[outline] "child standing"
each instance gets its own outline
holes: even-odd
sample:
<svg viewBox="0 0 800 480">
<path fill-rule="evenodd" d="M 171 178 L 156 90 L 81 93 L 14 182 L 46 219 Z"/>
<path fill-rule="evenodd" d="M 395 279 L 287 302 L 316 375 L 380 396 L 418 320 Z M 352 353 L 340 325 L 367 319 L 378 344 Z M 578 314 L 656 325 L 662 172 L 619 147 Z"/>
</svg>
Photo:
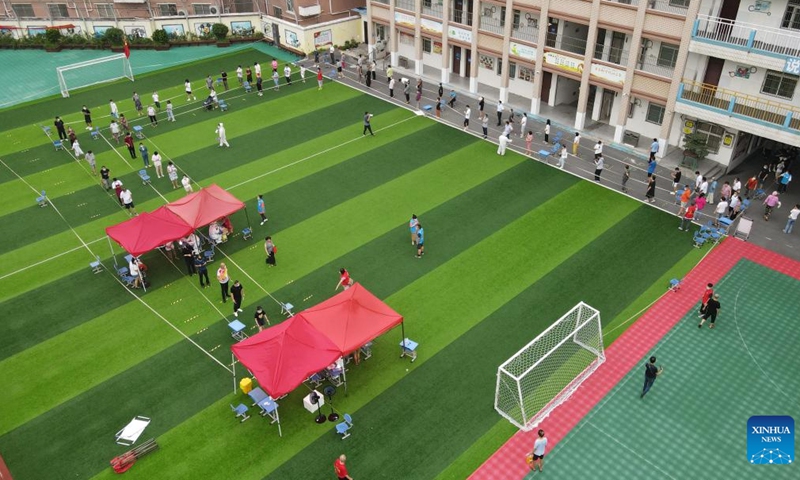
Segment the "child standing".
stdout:
<svg viewBox="0 0 800 480">
<path fill-rule="evenodd" d="M 139 150 L 143 160 L 144 166 L 145 168 L 149 168 L 150 164 L 149 160 L 149 156 L 147 147 L 143 145 L 144 144 L 140 142 L 139 146 Z"/>
<path fill-rule="evenodd" d="M 173 110 L 173 106 L 170 100 L 168 100 L 166 106 L 167 121 L 174 122 L 175 122 L 175 118 Z"/>
<path fill-rule="evenodd" d="M 531 154 L 531 146 L 533 138 L 533 132 L 529 130 L 526 135 L 525 138 L 525 143 L 526 147 L 525 152 L 526 156 Z"/>
<path fill-rule="evenodd" d="M 257 211 L 260 216 L 262 220 L 260 225 L 262 225 L 269 220 L 266 216 L 265 207 L 265 203 L 263 199 L 263 195 L 258 195 L 257 200 Z"/>
<path fill-rule="evenodd" d="M 179 188 L 178 179 L 178 174 L 177 167 L 169 160 L 167 168 L 167 173 L 170 180 L 174 189 Z"/>
</svg>

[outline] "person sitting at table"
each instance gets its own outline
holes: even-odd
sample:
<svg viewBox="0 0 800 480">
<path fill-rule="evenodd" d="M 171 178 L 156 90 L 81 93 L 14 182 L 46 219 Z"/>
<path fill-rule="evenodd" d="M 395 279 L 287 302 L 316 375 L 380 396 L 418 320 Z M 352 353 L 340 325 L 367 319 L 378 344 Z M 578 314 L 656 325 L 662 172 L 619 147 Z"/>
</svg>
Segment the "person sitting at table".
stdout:
<svg viewBox="0 0 800 480">
<path fill-rule="evenodd" d="M 233 231 L 233 227 L 231 222 L 228 216 L 223 216 L 220 220 L 225 235 L 230 235 Z"/>
<path fill-rule="evenodd" d="M 219 244 L 223 242 L 223 230 L 221 226 L 216 222 L 214 222 L 209 225 L 209 237 L 214 244 Z"/>
<path fill-rule="evenodd" d="M 131 276 L 134 277 L 134 284 L 133 288 L 140 288 L 144 282 L 146 286 L 145 279 L 145 273 L 148 267 L 136 257 L 132 257 L 129 263 L 129 271 Z"/>
</svg>

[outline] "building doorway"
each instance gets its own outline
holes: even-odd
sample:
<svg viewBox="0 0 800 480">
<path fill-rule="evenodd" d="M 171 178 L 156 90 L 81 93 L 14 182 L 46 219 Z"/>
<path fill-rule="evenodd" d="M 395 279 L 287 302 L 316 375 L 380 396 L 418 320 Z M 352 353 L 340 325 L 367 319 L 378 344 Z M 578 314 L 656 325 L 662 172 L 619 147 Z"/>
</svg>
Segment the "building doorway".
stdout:
<svg viewBox="0 0 800 480">
<path fill-rule="evenodd" d="M 598 119 L 600 122 L 609 123 L 614 102 L 617 93 L 612 90 L 607 89 L 603 89 L 602 96 L 601 105 Z"/>
<path fill-rule="evenodd" d="M 542 81 L 541 90 L 540 101 L 544 101 L 545 103 L 549 103 L 551 85 L 552 83 L 552 72 L 542 71 Z"/>
<path fill-rule="evenodd" d="M 461 76 L 461 56 L 462 48 L 458 46 L 452 46 L 452 59 L 451 70 L 452 74 L 457 76 Z"/>
</svg>

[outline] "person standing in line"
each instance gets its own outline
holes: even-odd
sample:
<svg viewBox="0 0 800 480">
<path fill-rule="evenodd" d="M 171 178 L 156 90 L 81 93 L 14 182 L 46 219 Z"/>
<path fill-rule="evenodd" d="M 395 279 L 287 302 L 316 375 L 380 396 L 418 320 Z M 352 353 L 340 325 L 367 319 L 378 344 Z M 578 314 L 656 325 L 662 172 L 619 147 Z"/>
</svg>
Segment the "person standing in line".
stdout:
<svg viewBox="0 0 800 480">
<path fill-rule="evenodd" d="M 132 196 L 132 192 L 128 189 L 124 188 L 120 194 L 120 199 L 124 206 L 125 210 L 129 211 L 129 215 L 132 216 L 138 215 L 136 212 L 135 207 Z"/>
<path fill-rule="evenodd" d="M 594 146 L 594 155 L 595 159 L 599 158 L 602 154 L 603 148 L 603 144 L 601 140 L 598 140 L 596 144 Z"/>
<path fill-rule="evenodd" d="M 188 194 L 193 193 L 193 190 L 190 177 L 188 177 L 185 173 L 181 181 L 181 182 L 186 193 Z"/>
<path fill-rule="evenodd" d="M 367 111 L 365 111 L 363 119 L 363 129 L 362 136 L 365 135 L 368 130 L 371 135 L 371 136 L 375 136 L 371 128 L 371 118 L 374 116 Z"/>
<path fill-rule="evenodd" d="M 576 132 L 574 137 L 573 139 L 572 150 L 572 154 L 575 156 L 579 155 L 578 154 L 581 137 L 579 133 L 580 132 Z"/>
<path fill-rule="evenodd" d="M 75 131 L 70 127 L 68 127 L 67 131 L 68 139 L 70 143 L 70 148 L 77 140 L 77 135 Z"/>
<path fill-rule="evenodd" d="M 602 155 L 600 156 L 594 160 L 595 166 L 594 178 L 595 182 L 600 182 L 600 177 L 602 173 L 602 171 L 604 167 L 604 158 Z"/>
<path fill-rule="evenodd" d="M 116 104 L 112 99 L 109 100 L 110 113 L 111 117 L 115 119 L 119 119 L 119 113 L 118 108 Z"/>
<path fill-rule="evenodd" d="M 702 179 L 698 192 L 700 194 L 707 194 L 709 186 L 709 182 L 705 176 L 703 176 Z"/>
<path fill-rule="evenodd" d="M 732 190 L 730 185 L 728 181 L 724 181 L 723 186 L 721 188 L 721 197 L 723 197 L 728 200 L 730 199 L 732 194 Z"/>
<path fill-rule="evenodd" d="M 558 166 L 559 169 L 564 169 L 565 163 L 568 157 L 568 151 L 566 146 L 564 144 L 561 149 Z"/>
<path fill-rule="evenodd" d="M 785 234 L 789 234 L 792 232 L 793 226 L 797 219 L 800 214 L 800 204 L 796 204 L 794 208 L 790 211 L 786 225 L 783 231 Z M 88 153 L 87 156 L 88 159 Z"/>
<path fill-rule="evenodd" d="M 485 106 L 485 99 L 483 96 L 479 96 L 478 99 L 478 103 L 479 111 L 482 115 L 483 114 Z"/>
<path fill-rule="evenodd" d="M 688 184 L 686 184 L 680 198 L 680 206 L 679 210 L 677 214 L 680 218 L 688 206 L 692 196 L 692 191 Z"/>
<path fill-rule="evenodd" d="M 276 247 L 271 238 L 271 236 L 265 236 L 265 244 L 264 246 L 267 257 L 265 261 L 268 266 L 272 267 L 276 266 Z"/>
<path fill-rule="evenodd" d="M 696 202 L 692 201 L 686 210 L 685 214 L 681 220 L 681 223 L 678 229 L 682 231 L 684 230 L 688 232 L 694 218 L 696 210 Z"/>
<path fill-rule="evenodd" d="M 172 122 L 176 122 L 173 109 L 173 105 L 170 100 L 167 100 L 166 107 L 166 109 L 167 121 Z"/>
<path fill-rule="evenodd" d="M 621 191 L 624 193 L 628 193 L 627 184 L 627 183 L 630 178 L 630 166 L 626 164 L 623 171 L 621 182 Z"/>
<path fill-rule="evenodd" d="M 319 68 L 318 67 L 317 72 L 318 90 L 322 90 L 323 84 L 323 76 L 321 68 Z"/>
<path fill-rule="evenodd" d="M 410 82 L 408 81 L 403 81 L 403 90 L 405 98 L 405 103 L 408 104 L 410 103 Z"/>
<path fill-rule="evenodd" d="M 302 63 L 300 66 L 300 75 L 302 82 L 302 83 L 306 83 L 305 74 L 306 76 L 306 68 Z"/>
<path fill-rule="evenodd" d="M 715 209 L 716 219 L 715 225 L 719 225 L 719 220 L 727 214 L 729 204 L 726 197 L 722 196 Z"/>
<path fill-rule="evenodd" d="M 395 80 L 392 78 L 390 78 L 388 83 L 389 93 L 390 98 L 393 98 L 394 94 Z"/>
<path fill-rule="evenodd" d="M 290 67 L 288 63 L 287 63 L 284 68 L 284 73 L 285 81 L 287 85 L 291 86 L 292 82 L 291 78 L 292 72 Z"/>
<path fill-rule="evenodd" d="M 194 252 L 192 247 L 189 243 L 184 241 L 185 242 L 178 242 L 181 246 L 182 255 L 186 264 L 188 273 L 191 276 L 197 273 L 195 264 L 194 259 Z"/>
<path fill-rule="evenodd" d="M 646 192 L 646 198 L 649 203 L 655 203 L 656 185 L 656 176 L 654 175 L 650 177 L 649 176 L 648 180 Z"/>
<path fill-rule="evenodd" d="M 109 178 L 110 180 L 110 170 L 104 165 L 102 165 L 100 171 L 101 179 L 101 183 L 104 189 L 107 191 L 111 188 Z"/>
<path fill-rule="evenodd" d="M 159 93 L 155 90 L 152 95 L 152 99 L 156 109 L 160 110 L 161 109 L 160 98 Z"/>
<path fill-rule="evenodd" d="M 77 159 L 78 159 L 85 154 L 82 150 L 78 140 L 77 139 L 73 142 L 72 147 L 72 149 L 76 158 Z"/>
<path fill-rule="evenodd" d="M 185 92 L 187 95 L 187 102 L 191 101 L 192 100 L 196 100 L 196 97 L 193 95 L 192 90 L 191 84 L 189 80 L 190 79 L 186 79 L 184 84 Z"/>
<path fill-rule="evenodd" d="M 508 137 L 510 142 L 512 136 L 513 130 L 513 126 L 511 122 L 507 120 L 505 123 L 503 130 L 503 135 Z"/>
<path fill-rule="evenodd" d="M 86 123 L 86 130 L 91 130 L 92 128 L 92 121 L 90 109 L 84 105 L 83 104 L 81 111 L 84 117 L 85 125 Z"/>
<path fill-rule="evenodd" d="M 207 269 L 207 261 L 202 253 L 197 253 L 194 257 L 194 263 L 195 269 L 198 274 L 201 288 L 206 288 L 210 287 L 210 282 Z"/>
<path fill-rule="evenodd" d="M 269 322 L 268 318 L 265 311 L 263 310 L 262 306 L 258 306 L 255 313 L 254 317 L 257 328 L 259 332 L 263 331 L 265 327 Z"/>
<path fill-rule="evenodd" d="M 511 139 L 507 136 L 503 134 L 501 134 L 498 139 L 498 143 L 499 143 L 497 151 L 497 154 L 503 156 L 505 155 L 506 149 L 508 144 L 511 143 Z"/>
<path fill-rule="evenodd" d="M 160 155 L 156 150 L 152 157 L 152 162 L 155 168 L 155 172 L 158 178 L 163 178 L 164 176 L 162 166 L 162 159 Z"/>
<path fill-rule="evenodd" d="M 707 302 L 704 314 L 702 316 L 697 328 L 702 328 L 705 321 L 710 318 L 710 323 L 709 328 L 712 329 L 715 327 L 715 323 L 718 312 L 722 309 L 719 300 L 719 294 L 714 294 L 712 298 Z"/>
<path fill-rule="evenodd" d="M 56 127 L 58 135 L 60 140 L 66 140 L 68 137 L 65 128 L 63 120 L 58 116 L 55 117 L 54 126 Z"/>
<path fill-rule="evenodd" d="M 680 182 L 682 175 L 682 173 L 680 167 L 676 166 L 673 171 L 671 175 L 673 182 L 673 195 L 677 195 L 677 191 L 679 186 L 680 186 Z"/>
<path fill-rule="evenodd" d="M 112 137 L 115 141 L 118 145 L 119 143 L 119 139 L 121 131 L 119 124 L 114 120 L 112 120 L 109 127 Z"/>
<path fill-rule="evenodd" d="M 139 147 L 140 154 L 143 160 L 144 165 L 145 169 L 150 167 L 149 155 L 148 150 L 146 146 L 144 146 L 142 142 L 140 142 Z"/>
<path fill-rule="evenodd" d="M 483 139 L 487 139 L 488 135 L 488 128 L 489 118 L 488 114 L 484 112 L 482 115 L 482 121 Z"/>
<path fill-rule="evenodd" d="M 241 307 L 243 300 L 244 295 L 243 291 L 243 287 L 239 281 L 240 280 L 235 280 L 233 284 L 230 289 L 230 294 L 233 304 L 233 310 L 234 316 L 238 318 L 238 313 L 244 312 Z"/>
<path fill-rule="evenodd" d="M 136 159 L 136 150 L 134 145 L 134 141 L 131 134 L 129 132 L 124 139 L 124 142 L 127 147 L 129 152 L 132 159 Z"/>
<path fill-rule="evenodd" d="M 663 367 L 655 365 L 656 361 L 656 356 L 651 356 L 648 363 L 645 364 L 645 379 L 644 384 L 640 398 L 644 398 L 654 383 L 657 377 L 661 375 L 663 371 Z"/>
<path fill-rule="evenodd" d="M 436 118 L 441 118 L 441 111 L 442 107 L 441 102 L 441 97 L 438 97 L 437 100 L 435 107 L 435 112 Z"/>
<path fill-rule="evenodd" d="M 702 193 L 696 198 L 695 203 L 696 209 L 698 213 L 702 211 L 704 208 L 707 202 L 705 194 Z"/>
<path fill-rule="evenodd" d="M 273 71 L 272 76 L 276 92 L 277 91 L 279 91 L 279 76 L 277 71 Z"/>
<path fill-rule="evenodd" d="M 236 75 L 239 86 L 242 87 L 244 82 L 243 70 L 241 65 L 238 65 L 236 71 Z"/>
<path fill-rule="evenodd" d="M 701 299 L 701 305 L 699 311 L 699 318 L 702 318 L 702 316 L 705 312 L 708 301 L 713 297 L 714 293 L 713 287 L 713 283 L 708 283 L 705 289 Z"/>
<path fill-rule="evenodd" d="M 444 96 L 444 91 L 442 83 L 439 83 L 438 90 L 438 95 L 440 98 Z"/>
<path fill-rule="evenodd" d="M 335 46 L 332 44 L 330 47 L 330 52 L 329 50 L 330 58 L 330 63 L 333 64 L 335 63 Z"/>
<path fill-rule="evenodd" d="M 365 83 L 367 88 L 371 88 L 371 85 L 375 71 L 374 70 L 374 64 L 370 61 L 368 69 L 369 68 L 365 79 Z"/>
<path fill-rule="evenodd" d="M 179 188 L 178 177 L 178 172 L 177 168 L 172 161 L 168 161 L 167 171 L 168 177 L 171 182 L 174 190 L 175 189 Z"/>
<path fill-rule="evenodd" d="M 778 189 L 780 193 L 786 193 L 787 189 L 788 189 L 788 185 L 792 179 L 792 174 L 788 169 L 783 172 L 779 178 L 779 184 Z"/>
<path fill-rule="evenodd" d="M 525 136 L 525 155 L 531 155 L 532 152 L 531 148 L 533 137 L 533 133 L 530 129 Z"/>
<path fill-rule="evenodd" d="M 229 90 L 228 81 L 228 76 L 227 72 L 223 70 L 222 72 L 221 70 L 221 77 L 222 81 L 225 91 L 227 91 Z"/>
<path fill-rule="evenodd" d="M 263 81 L 262 77 L 259 73 L 256 78 L 256 87 L 258 96 L 263 96 Z"/>
<path fill-rule="evenodd" d="M 216 276 L 221 288 L 222 303 L 226 303 L 230 295 L 229 290 L 229 278 L 228 271 L 227 267 L 225 263 L 220 263 L 220 267 L 218 268 Z"/>
<path fill-rule="evenodd" d="M 657 166 L 657 163 L 654 157 L 648 160 L 647 176 L 649 177 L 653 175 Z"/>
<path fill-rule="evenodd" d="M 88 150 L 85 155 L 85 159 L 89 165 L 91 169 L 93 175 L 97 175 L 95 155 L 93 154 L 92 150 Z"/>
<path fill-rule="evenodd" d="M 551 128 L 551 123 L 549 119 L 547 119 L 546 122 L 544 129 L 544 142 L 545 144 L 549 144 L 549 136 Z"/>
<path fill-rule="evenodd" d="M 655 162 L 655 158 L 660 148 L 660 145 L 657 138 L 654 138 L 652 144 L 651 142 L 650 151 L 650 156 L 649 160 Z"/>
<path fill-rule="evenodd" d="M 756 175 L 751 176 L 745 184 L 745 196 L 747 199 L 751 199 L 752 194 L 756 189 L 758 185 L 758 180 Z"/>
<path fill-rule="evenodd" d="M 257 200 L 257 211 L 261 218 L 262 219 L 260 225 L 262 225 L 269 220 L 266 216 L 265 203 L 263 199 L 263 195 L 258 195 Z"/>
<path fill-rule="evenodd" d="M 419 260 L 424 253 L 424 233 L 423 226 L 418 222 L 417 229 L 417 252 L 416 256 Z"/>
<path fill-rule="evenodd" d="M 386 73 L 388 81 L 394 80 L 393 79 L 393 74 L 394 72 L 392 66 L 389 64 L 386 69 Z"/>
<path fill-rule="evenodd" d="M 768 221 L 772 211 L 775 207 L 779 208 L 781 204 L 779 200 L 779 194 L 777 191 L 773 191 L 771 195 L 766 198 L 763 203 L 765 206 L 765 210 L 764 217 L 765 221 Z"/>
<path fill-rule="evenodd" d="M 152 127 L 156 127 L 158 124 L 155 108 L 151 105 L 150 104 L 147 108 L 147 113 Z"/>
<path fill-rule="evenodd" d="M 334 471 L 336 475 L 338 480 L 353 480 L 349 474 L 345 465 L 346 460 L 346 456 L 342 453 L 334 462 Z"/>
<path fill-rule="evenodd" d="M 416 95 L 415 97 L 418 111 L 420 109 L 420 105 L 422 94 L 423 84 L 421 79 L 417 79 L 416 90 Z"/>
<path fill-rule="evenodd" d="M 527 119 L 528 121 L 527 115 L 523 113 L 521 116 L 520 125 L 520 138 L 522 138 L 525 134 L 525 130 L 527 123 Z"/>
<path fill-rule="evenodd" d="M 220 122 L 215 132 L 217 134 L 219 143 L 219 147 L 225 146 L 227 148 L 231 147 L 230 146 L 227 140 L 226 134 L 226 130 L 223 124 Z"/>
<path fill-rule="evenodd" d="M 351 287 L 354 282 L 349 273 L 345 268 L 340 268 L 339 272 L 340 274 L 340 279 L 335 288 L 335 292 L 340 288 L 338 287 L 343 287 L 344 292 Z"/>
<path fill-rule="evenodd" d="M 134 90 L 132 99 L 134 103 L 136 111 L 138 116 L 142 115 L 143 106 L 140 97 L 137 92 L 136 93 Z"/>
<path fill-rule="evenodd" d="M 718 182 L 716 178 L 712 177 L 709 184 L 708 192 L 707 196 L 707 200 L 709 204 L 713 204 L 716 191 L 718 186 Z"/>
<path fill-rule="evenodd" d="M 759 189 L 763 189 L 766 181 L 768 180 L 770 172 L 770 170 L 769 166 L 765 164 L 762 168 L 758 175 L 758 184 L 757 188 Z"/>
<path fill-rule="evenodd" d="M 411 236 L 411 242 L 412 246 L 416 245 L 417 241 L 417 228 L 419 224 L 418 217 L 413 213 L 409 222 L 409 228 Z"/>
<path fill-rule="evenodd" d="M 247 82 L 252 84 L 253 83 L 252 70 L 249 65 L 245 69 L 245 73 Z"/>
<path fill-rule="evenodd" d="M 543 459 L 545 455 L 545 451 L 547 443 L 547 439 L 545 436 L 545 431 L 541 429 L 538 432 L 538 438 L 534 442 L 533 450 L 530 454 L 532 458 L 531 469 L 534 470 L 538 467 L 539 471 L 542 472 L 543 470 Z"/>
<path fill-rule="evenodd" d="M 502 118 L 505 108 L 502 101 L 500 100 L 499 99 L 496 107 L 497 119 L 497 126 L 501 126 L 502 124 Z"/>
<path fill-rule="evenodd" d="M 468 128 L 471 114 L 471 109 L 469 105 L 467 105 L 465 110 L 464 113 L 464 121 L 463 123 L 465 132 Z"/>
</svg>

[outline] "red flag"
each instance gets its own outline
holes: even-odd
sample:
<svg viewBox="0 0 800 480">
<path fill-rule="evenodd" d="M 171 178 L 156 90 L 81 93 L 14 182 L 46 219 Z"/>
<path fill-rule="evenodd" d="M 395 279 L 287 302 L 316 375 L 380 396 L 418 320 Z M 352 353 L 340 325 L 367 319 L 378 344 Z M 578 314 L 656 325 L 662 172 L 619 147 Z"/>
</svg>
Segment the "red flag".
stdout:
<svg viewBox="0 0 800 480">
<path fill-rule="evenodd" d="M 126 58 L 129 58 L 130 56 L 130 50 L 127 38 L 124 38 L 124 46 L 123 51 Z"/>
</svg>

